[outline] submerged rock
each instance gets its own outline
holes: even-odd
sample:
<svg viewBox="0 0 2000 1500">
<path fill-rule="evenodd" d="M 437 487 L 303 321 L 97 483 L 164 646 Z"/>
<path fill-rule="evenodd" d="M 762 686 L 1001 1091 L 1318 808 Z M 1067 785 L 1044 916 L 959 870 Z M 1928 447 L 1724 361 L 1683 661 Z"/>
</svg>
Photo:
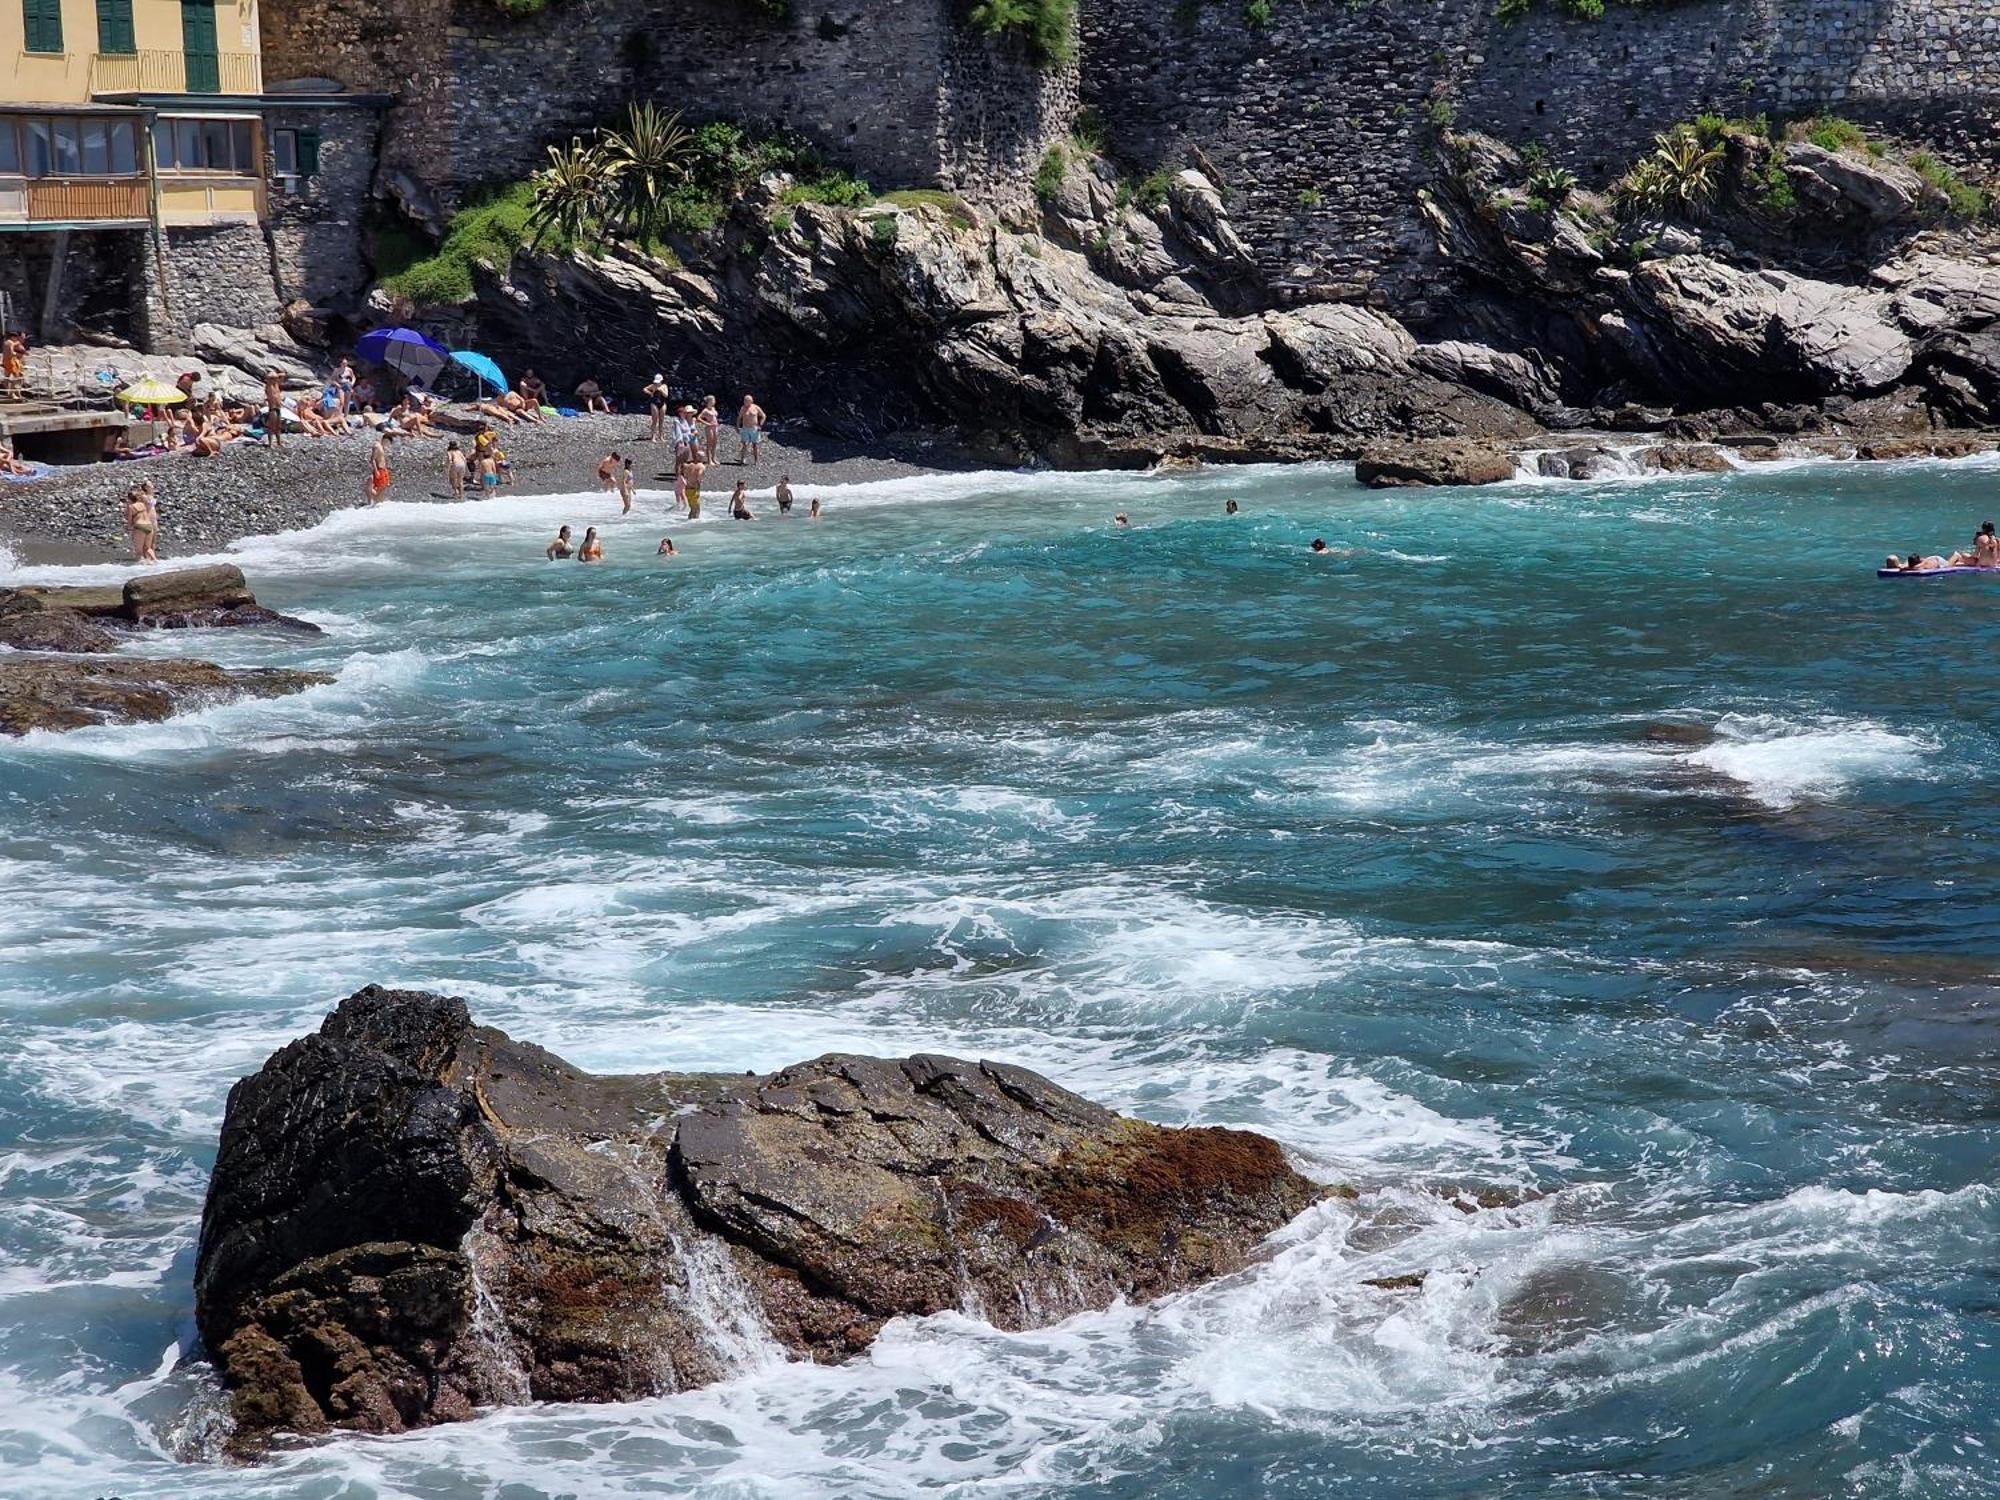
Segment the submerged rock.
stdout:
<svg viewBox="0 0 2000 1500">
<path fill-rule="evenodd" d="M 249 697 L 266 698 L 286 695 L 334 680 L 324 673 L 278 669 L 230 669 L 200 660 L 55 655 L 17 651 L 0 653 L 0 734 L 20 735 L 39 729 L 60 731 L 96 725 L 160 721 L 174 714 Z"/>
<path fill-rule="evenodd" d="M 232 1400 L 238 1452 L 253 1452 L 277 1432 L 396 1431 L 464 1418 L 480 1405 L 531 1400 L 615 1400 L 685 1389 L 719 1379 L 758 1354 L 837 1361 L 867 1346 L 890 1317 L 959 1309 L 1010 1329 L 1039 1326 L 1122 1297 L 1153 1297 L 1241 1267 L 1259 1242 L 1318 1196 L 1268 1138 L 1226 1129 L 1171 1129 L 1117 1116 L 1020 1068 L 941 1057 L 825 1057 L 770 1075 L 588 1075 L 541 1049 L 472 1023 L 460 999 L 371 987 L 344 1000 L 315 1034 L 293 1042 L 232 1090 L 204 1215 L 196 1276 L 198 1326 Z"/>
</svg>

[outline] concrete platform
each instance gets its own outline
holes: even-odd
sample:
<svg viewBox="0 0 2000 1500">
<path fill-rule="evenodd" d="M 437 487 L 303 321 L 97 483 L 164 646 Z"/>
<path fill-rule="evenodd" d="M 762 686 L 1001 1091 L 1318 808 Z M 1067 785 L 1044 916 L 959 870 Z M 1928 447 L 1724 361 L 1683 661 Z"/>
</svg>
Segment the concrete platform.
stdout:
<svg viewBox="0 0 2000 1500">
<path fill-rule="evenodd" d="M 151 423 L 133 423 L 124 413 L 113 410 L 77 411 L 60 409 L 51 403 L 0 404 L 0 436 L 13 444 L 19 457 L 58 465 L 98 462 L 117 433 L 136 427 L 142 434 L 137 441 L 150 441 Z"/>
</svg>

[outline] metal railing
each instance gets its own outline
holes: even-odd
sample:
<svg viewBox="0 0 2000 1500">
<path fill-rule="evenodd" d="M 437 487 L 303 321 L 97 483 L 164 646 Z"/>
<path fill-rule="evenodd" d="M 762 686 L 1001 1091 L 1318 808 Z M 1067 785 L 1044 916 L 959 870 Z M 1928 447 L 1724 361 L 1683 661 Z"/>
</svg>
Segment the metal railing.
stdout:
<svg viewBox="0 0 2000 1500">
<path fill-rule="evenodd" d="M 198 93 L 251 94 L 262 93 L 261 55 L 254 52 L 223 52 L 191 55 L 182 51 L 153 49 L 126 54 L 92 54 L 90 87 L 93 94 L 149 93 Z"/>
<path fill-rule="evenodd" d="M 60 222 L 114 220 L 145 220 L 149 218 L 149 193 L 146 179 L 83 179 L 49 178 L 28 180 L 26 187 L 28 222 Z"/>
</svg>

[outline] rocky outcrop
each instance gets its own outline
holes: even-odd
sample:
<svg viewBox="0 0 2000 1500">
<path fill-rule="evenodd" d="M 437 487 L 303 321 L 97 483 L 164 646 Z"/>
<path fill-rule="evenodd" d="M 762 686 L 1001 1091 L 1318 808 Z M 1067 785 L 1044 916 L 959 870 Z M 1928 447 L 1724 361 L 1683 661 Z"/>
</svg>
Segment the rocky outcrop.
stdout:
<svg viewBox="0 0 2000 1500">
<path fill-rule="evenodd" d="M 319 627 L 258 605 L 238 567 L 217 565 L 134 576 L 122 585 L 0 588 L 0 733 L 19 735 L 34 730 L 65 730 L 101 724 L 157 721 L 176 713 L 243 698 L 281 696 L 333 680 L 320 672 L 227 669 L 206 661 L 162 658 L 102 659 L 135 630 L 164 628 L 270 626 L 317 634 Z"/>
<path fill-rule="evenodd" d="M 120 586 L 65 586 L 0 589 L 0 645 L 24 650 L 103 651 L 115 647 L 119 630 L 271 626 L 318 635 L 320 628 L 307 621 L 266 608 L 257 602 L 239 568 L 224 564 L 137 575 Z"/>
<path fill-rule="evenodd" d="M 278 669 L 231 669 L 200 660 L 57 655 L 18 650 L 0 652 L 0 734 L 19 736 L 35 730 L 63 731 L 97 725 L 153 722 L 184 712 L 245 698 L 268 698 L 286 695 L 334 680 L 324 673 Z"/>
<path fill-rule="evenodd" d="M 1515 477 L 1516 465 L 1512 454 L 1489 445 L 1444 441 L 1373 444 L 1363 449 L 1356 461 L 1356 479 L 1368 487 L 1461 486 L 1501 482 Z"/>
<path fill-rule="evenodd" d="M 539 1048 L 472 1024 L 462 1000 L 371 987 L 344 1000 L 315 1034 L 292 1043 L 232 1089 L 203 1220 L 195 1283 L 200 1332 L 231 1399 L 238 1451 L 253 1451 L 276 1432 L 395 1431 L 463 1418 L 489 1403 L 624 1399 L 699 1386 L 732 1371 L 753 1350 L 830 1362 L 864 1349 L 889 1317 L 959 1309 L 1009 1329 L 1038 1326 L 1121 1297 L 1153 1297 L 1232 1270 L 1318 1193 L 1265 1137 L 1223 1129 L 1169 1129 L 1117 1116 L 1017 1067 L 940 1057 L 825 1057 L 770 1075 L 588 1075 Z"/>
<path fill-rule="evenodd" d="M 884 202 L 859 210 L 780 202 L 771 183 L 739 204 L 728 226 L 669 266 L 622 250 L 596 256 L 524 254 L 478 277 L 479 298 L 449 335 L 508 358 L 545 361 L 550 329 L 565 329 L 573 362 L 637 384 L 668 362 L 683 383 L 754 388 L 769 406 L 850 438 L 874 439 L 896 429 L 954 427 L 982 457 L 1079 465 L 1108 450 L 1160 458 L 1208 442 L 1217 451 L 1311 441 L 1317 454 L 1352 453 L 1361 441 L 1387 433 L 1418 437 L 1528 435 L 1538 424 L 1508 396 L 1538 386 L 1533 366 L 1462 347 L 1420 360 L 1418 341 L 1390 316 L 1371 309 L 1332 304 L 1275 310 L 1213 184 L 1196 171 L 1180 172 L 1153 208 L 1140 207 L 1101 161 L 1076 161 L 1035 219 L 998 222 L 949 204 Z"/>
<path fill-rule="evenodd" d="M 1719 199 L 1698 222 L 1615 217 L 1606 199 L 1576 192 L 1561 207 L 1531 206 L 1528 166 L 1510 148 L 1482 136 L 1447 136 L 1445 173 L 1421 206 L 1444 257 L 1488 295 L 1466 299 L 1464 321 L 1504 347 L 1510 338 L 1537 349 L 1544 379 L 1525 384 L 1526 370 L 1465 367 L 1464 380 L 1500 390 L 1553 422 L 1563 415 L 1542 403 L 1549 389 L 1595 410 L 1597 426 L 1636 397 L 1674 411 L 1713 414 L 1724 429 L 1736 405 L 1742 422 L 1777 432 L 1816 426 L 1860 432 L 1910 426 L 1978 426 L 2000 415 L 2000 271 L 1936 253 L 1937 234 L 1917 238 L 1942 207 L 1939 192 L 1905 164 L 1799 141 L 1780 146 L 1731 135 Z M 1771 206 L 1773 178 L 1794 187 L 1798 206 L 1782 211 Z M 1449 372 L 1438 353 L 1428 367 Z"/>
</svg>

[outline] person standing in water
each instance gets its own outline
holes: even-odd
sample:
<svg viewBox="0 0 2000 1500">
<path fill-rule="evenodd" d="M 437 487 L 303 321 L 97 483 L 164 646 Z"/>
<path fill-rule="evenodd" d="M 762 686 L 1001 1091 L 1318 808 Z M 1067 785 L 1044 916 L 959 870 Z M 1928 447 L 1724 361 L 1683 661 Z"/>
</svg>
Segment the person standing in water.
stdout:
<svg viewBox="0 0 2000 1500">
<path fill-rule="evenodd" d="M 663 537 L 656 552 L 656 556 L 671 558 L 678 555 L 671 537 Z"/>
<path fill-rule="evenodd" d="M 629 514 L 632 509 L 634 494 L 633 460 L 629 458 L 623 460 L 622 468 L 617 475 L 617 486 L 622 505 L 621 514 Z"/>
<path fill-rule="evenodd" d="M 775 498 L 781 515 L 789 515 L 793 507 L 794 500 L 788 474 L 781 477 L 775 492 Z"/>
<path fill-rule="evenodd" d="M 152 482 L 148 479 L 128 492 L 124 515 L 133 562 L 157 561 L 156 550 L 157 524 L 156 511 L 152 502 Z"/>
<path fill-rule="evenodd" d="M 746 392 L 738 411 L 736 421 L 740 445 L 738 464 L 761 465 L 761 442 L 767 415 L 755 401 L 754 396 Z"/>
<path fill-rule="evenodd" d="M 1225 509 L 1225 515 L 1230 516 L 1234 516 L 1238 514 L 1240 509 L 1238 501 L 1232 498 L 1226 502 Z"/>
<path fill-rule="evenodd" d="M 718 461 L 720 419 L 717 396 L 710 394 L 705 397 L 702 407 L 696 419 L 704 463 L 711 465 Z"/>
<path fill-rule="evenodd" d="M 680 469 L 689 520 L 699 519 L 701 503 L 701 482 L 707 467 L 696 452 L 690 451 Z"/>
<path fill-rule="evenodd" d="M 816 521 L 821 519 L 821 501 L 816 497 L 810 501 L 808 519 Z"/>
<path fill-rule="evenodd" d="M 390 468 L 389 451 L 393 438 L 388 432 L 378 429 L 370 454 L 370 471 L 367 494 L 369 504 L 380 504 L 390 486 L 392 477 Z"/>
<path fill-rule="evenodd" d="M 742 480 L 737 480 L 732 491 L 730 514 L 732 519 L 743 520 L 756 520 L 755 515 L 748 509 L 746 482 Z"/>
<path fill-rule="evenodd" d="M 572 540 L 571 527 L 566 524 L 559 527 L 558 533 L 545 550 L 546 557 L 550 560 L 565 560 L 571 557 L 575 549 Z"/>
<path fill-rule="evenodd" d="M 597 527 L 588 527 L 577 555 L 580 562 L 587 563 L 602 563 L 604 556 L 603 547 L 598 538 Z"/>
</svg>

